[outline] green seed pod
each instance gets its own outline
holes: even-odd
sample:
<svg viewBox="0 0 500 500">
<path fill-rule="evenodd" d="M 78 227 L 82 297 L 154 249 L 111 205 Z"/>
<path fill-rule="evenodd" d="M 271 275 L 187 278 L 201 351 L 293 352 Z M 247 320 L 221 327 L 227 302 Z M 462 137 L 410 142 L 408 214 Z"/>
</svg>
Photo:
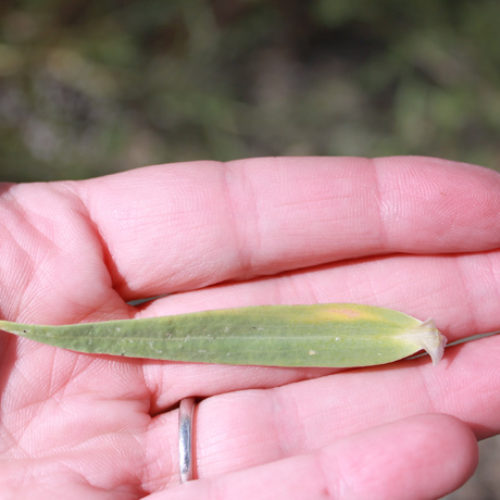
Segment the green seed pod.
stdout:
<svg viewBox="0 0 500 500">
<path fill-rule="evenodd" d="M 162 317 L 133 320 L 123 320 L 55 326 L 29 325 L 0 320 L 0 329 L 44 343 L 76 351 L 175 361 L 252 365 L 321 367 L 351 367 L 383 364 L 407 357 L 423 349 L 430 355 L 435 364 L 441 359 L 446 339 L 436 328 L 432 320 L 422 322 L 410 316 L 393 310 L 357 304 L 318 304 L 314 305 L 263 306 L 207 311 Z"/>
</svg>

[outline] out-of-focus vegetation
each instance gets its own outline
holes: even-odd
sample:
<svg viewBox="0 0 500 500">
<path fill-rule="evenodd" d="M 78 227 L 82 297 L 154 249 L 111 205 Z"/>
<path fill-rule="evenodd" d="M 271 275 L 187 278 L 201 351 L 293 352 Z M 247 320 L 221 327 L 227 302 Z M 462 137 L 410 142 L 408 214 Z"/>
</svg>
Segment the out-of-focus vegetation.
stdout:
<svg viewBox="0 0 500 500">
<path fill-rule="evenodd" d="M 499 2 L 495 0 L 422 0 L 406 2 L 395 0 L 134 0 L 2 0 L 0 7 L 0 171 L 2 180 L 33 180 L 86 177 L 148 164 L 196 159 L 226 159 L 262 155 L 359 155 L 424 154 L 483 164 L 495 168 L 500 166 L 500 48 L 498 41 Z"/>
</svg>

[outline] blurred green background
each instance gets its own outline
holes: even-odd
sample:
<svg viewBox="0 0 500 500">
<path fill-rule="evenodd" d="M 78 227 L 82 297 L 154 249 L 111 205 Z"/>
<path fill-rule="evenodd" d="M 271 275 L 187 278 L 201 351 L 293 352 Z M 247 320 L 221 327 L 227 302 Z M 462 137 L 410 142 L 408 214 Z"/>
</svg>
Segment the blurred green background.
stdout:
<svg viewBox="0 0 500 500">
<path fill-rule="evenodd" d="M 425 0 L 404 2 L 397 0 L 69 0 L 1 0 L 0 5 L 0 170 L 2 180 L 40 180 L 89 177 L 148 164 L 199 159 L 224 160 L 261 155 L 364 155 L 423 154 L 465 161 L 496 168 L 500 167 L 500 49 L 498 27 L 500 4 L 497 0 Z"/>
<path fill-rule="evenodd" d="M 415 154 L 439 156 L 500 169 L 500 47 L 499 38 L 500 2 L 496 0 L 273 0 L 0 0 L 0 180 L 27 181 L 90 177 L 155 163 L 203 159 L 227 160 L 241 157 L 273 155 L 378 155 Z M 497 437 L 481 443 L 481 465 L 474 479 L 450 497 L 456 500 L 491 500 L 500 498 L 500 441 Z"/>
</svg>

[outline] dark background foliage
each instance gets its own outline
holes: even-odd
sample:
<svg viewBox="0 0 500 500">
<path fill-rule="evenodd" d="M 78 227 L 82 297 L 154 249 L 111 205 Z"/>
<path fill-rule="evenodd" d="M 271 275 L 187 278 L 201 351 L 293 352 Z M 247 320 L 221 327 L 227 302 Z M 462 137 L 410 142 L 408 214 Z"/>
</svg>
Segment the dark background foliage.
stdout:
<svg viewBox="0 0 500 500">
<path fill-rule="evenodd" d="M 149 164 L 200 159 L 226 160 L 243 157 L 273 155 L 376 155 L 417 154 L 444 157 L 500 169 L 500 44 L 498 38 L 500 3 L 496 0 L 211 0 L 1 0 L 0 9 L 0 180 L 25 181 L 89 177 Z M 499 498 L 500 442 L 497 437 L 482 444 L 482 463 L 476 477 L 450 498 L 489 500 Z"/>
<path fill-rule="evenodd" d="M 33 180 L 86 177 L 148 164 L 196 159 L 226 159 L 267 155 L 376 155 L 413 154 L 432 155 L 498 167 L 500 163 L 500 54 L 498 39 L 499 2 L 495 0 L 422 0 L 406 2 L 395 0 L 149 0 L 1 0 L 0 9 L 0 171 L 4 180 Z"/>
</svg>

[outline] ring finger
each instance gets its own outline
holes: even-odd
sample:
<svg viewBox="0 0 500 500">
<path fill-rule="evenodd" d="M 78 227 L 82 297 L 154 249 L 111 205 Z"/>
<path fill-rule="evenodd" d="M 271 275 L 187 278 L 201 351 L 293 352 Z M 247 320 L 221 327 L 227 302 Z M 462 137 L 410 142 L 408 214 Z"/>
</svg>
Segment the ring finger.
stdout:
<svg viewBox="0 0 500 500">
<path fill-rule="evenodd" d="M 498 337 L 492 337 L 451 349 L 446 359 L 435 368 L 424 359 L 402 362 L 386 367 L 349 371 L 270 389 L 238 391 L 205 399 L 198 405 L 195 420 L 195 455 L 197 476 L 202 478 L 238 470 L 315 450 L 342 437 L 379 425 L 417 414 L 435 412 L 454 415 L 469 425 L 479 438 L 500 430 L 497 417 L 500 406 L 498 398 L 488 398 L 488 406 L 484 402 L 488 389 L 499 385 L 491 379 L 498 359 L 500 344 Z M 155 455 L 154 459 L 165 466 L 157 471 L 163 482 L 178 482 L 176 446 L 177 422 L 174 412 L 158 416 L 149 436 L 152 442 L 165 442 L 165 436 L 170 436 L 168 443 L 170 454 L 169 461 Z M 160 453 L 165 454 L 165 446 Z"/>
</svg>

